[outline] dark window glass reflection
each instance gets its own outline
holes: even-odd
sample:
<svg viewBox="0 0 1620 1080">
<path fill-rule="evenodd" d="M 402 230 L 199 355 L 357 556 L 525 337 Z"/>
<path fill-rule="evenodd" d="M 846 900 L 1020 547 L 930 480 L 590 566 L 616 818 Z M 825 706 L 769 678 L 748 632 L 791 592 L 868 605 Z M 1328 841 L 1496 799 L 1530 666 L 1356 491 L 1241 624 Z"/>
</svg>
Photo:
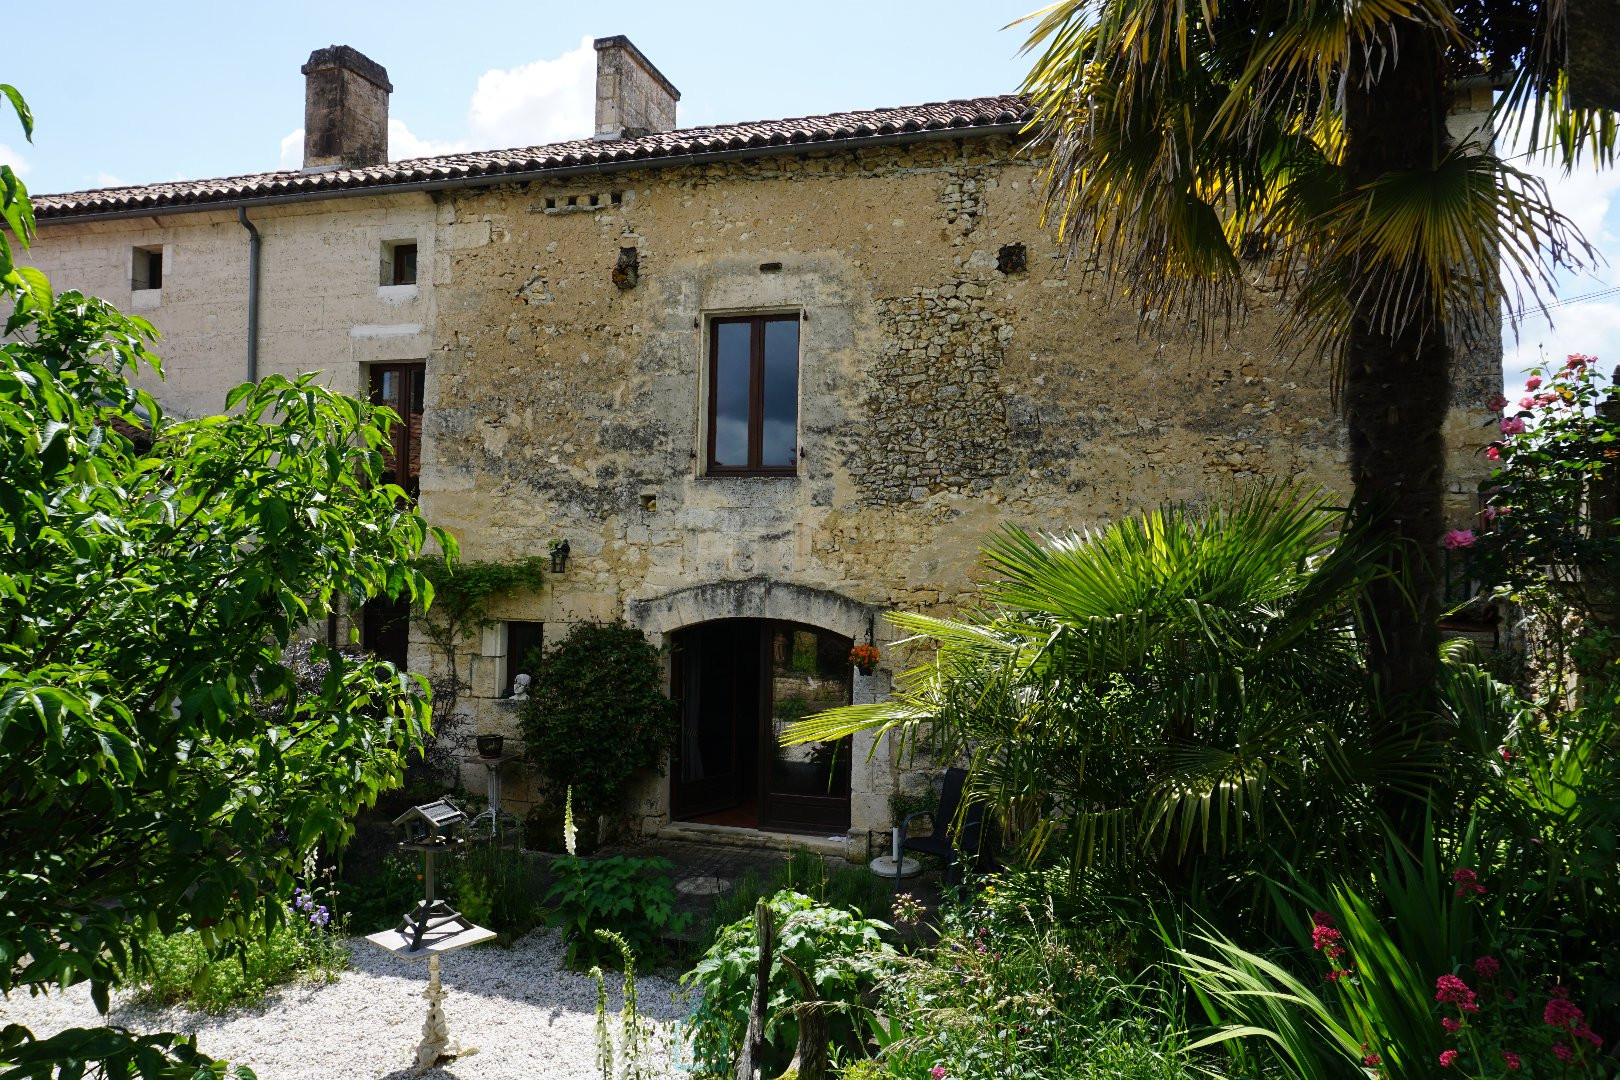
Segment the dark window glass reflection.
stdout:
<svg viewBox="0 0 1620 1080">
<path fill-rule="evenodd" d="M 749 465 L 749 421 L 751 390 L 750 324 L 745 322 L 729 322 L 716 325 L 715 406 L 713 460 L 716 465 L 727 467 L 745 467 Z"/>
</svg>

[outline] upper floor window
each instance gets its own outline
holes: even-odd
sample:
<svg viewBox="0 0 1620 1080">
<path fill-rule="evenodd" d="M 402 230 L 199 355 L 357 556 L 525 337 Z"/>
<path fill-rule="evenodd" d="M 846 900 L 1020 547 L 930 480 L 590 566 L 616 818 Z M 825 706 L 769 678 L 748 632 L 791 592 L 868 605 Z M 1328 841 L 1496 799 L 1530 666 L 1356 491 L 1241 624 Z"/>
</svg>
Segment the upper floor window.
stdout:
<svg viewBox="0 0 1620 1080">
<path fill-rule="evenodd" d="M 417 281 L 417 261 L 418 245 L 413 241 L 384 242 L 382 256 L 380 286 L 414 285 Z"/>
<path fill-rule="evenodd" d="M 707 470 L 710 475 L 744 474 L 793 475 L 797 472 L 798 443 L 797 426 L 799 318 L 796 314 L 717 318 L 710 323 L 708 459 Z"/>
<path fill-rule="evenodd" d="M 161 246 L 155 247 L 138 247 L 133 250 L 132 259 L 132 291 L 153 290 L 161 290 L 163 286 L 163 250 Z"/>
<path fill-rule="evenodd" d="M 382 482 L 397 484 L 415 501 L 419 494 L 422 425 L 425 390 L 425 363 L 376 364 L 370 367 L 370 398 L 373 404 L 388 406 L 402 419 L 391 428 L 390 445 L 384 449 L 385 462 Z"/>
</svg>

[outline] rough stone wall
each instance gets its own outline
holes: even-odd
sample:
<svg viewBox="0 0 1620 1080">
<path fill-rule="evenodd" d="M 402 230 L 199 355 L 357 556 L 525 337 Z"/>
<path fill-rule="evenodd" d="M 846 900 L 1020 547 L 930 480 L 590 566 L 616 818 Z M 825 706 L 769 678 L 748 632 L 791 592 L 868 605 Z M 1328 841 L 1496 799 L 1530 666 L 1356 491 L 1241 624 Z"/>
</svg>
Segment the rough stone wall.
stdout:
<svg viewBox="0 0 1620 1080">
<path fill-rule="evenodd" d="M 706 585 L 761 581 L 832 592 L 871 612 L 897 607 L 944 610 L 974 599 L 979 543 L 1005 520 L 1036 530 L 1086 529 L 1171 498 L 1204 505 L 1257 478 L 1283 478 L 1345 491 L 1345 446 L 1322 367 L 1276 355 L 1266 297 L 1238 334 L 1206 352 L 1193 328 L 1157 327 L 1143 335 L 1130 309 L 1104 300 L 1101 284 L 1066 266 L 1037 217 L 1034 168 L 1003 143 L 944 141 L 853 155 L 770 158 L 560 183 L 454 192 L 440 203 L 439 229 L 487 229 L 488 242 L 455 248 L 439 297 L 438 394 L 427 417 L 436 454 L 424 479 L 424 505 L 474 559 L 539 554 L 551 538 L 569 538 L 575 559 L 536 596 L 508 598 L 500 615 L 561 626 L 577 619 L 631 617 L 661 598 Z M 709 319 L 719 314 L 802 312 L 797 477 L 704 477 Z M 887 796 L 902 779 L 882 755 L 855 777 L 854 830 L 887 827 Z M 1463 413 L 1453 423 L 1454 514 L 1470 514 L 1484 414 Z M 620 290 L 611 274 L 623 248 L 635 248 L 639 283 Z M 497 666 L 472 662 L 482 682 L 468 708 L 480 718 L 476 694 L 492 694 Z M 1027 269 L 998 269 L 1002 247 L 1025 245 Z M 697 604 L 683 622 L 755 613 Z M 664 787 L 650 784 L 640 809 L 656 823 Z M 1488 378 L 1495 360 L 1481 355 L 1462 380 Z"/>
<path fill-rule="evenodd" d="M 1193 328 L 1139 328 L 1134 313 L 1062 259 L 1037 217 L 1034 168 L 1003 141 L 946 140 L 864 152 L 771 158 L 426 195 L 330 200 L 254 212 L 265 239 L 261 371 L 327 370 L 336 388 L 358 391 L 366 362 L 428 359 L 422 508 L 456 535 L 468 560 L 545 554 L 549 539 L 568 538 L 575 557 L 537 593 L 499 599 L 497 618 L 544 622 L 549 640 L 577 620 L 627 618 L 663 641 L 676 629 L 711 617 L 769 617 L 808 622 L 856 636 L 865 617 L 896 607 L 943 611 L 974 599 L 979 544 L 1004 521 L 1047 532 L 1093 527 L 1168 499 L 1208 505 L 1251 479 L 1293 479 L 1345 491 L 1345 447 L 1322 367 L 1276 355 L 1265 296 L 1247 327 L 1208 351 Z M 146 314 L 161 328 L 169 381 L 155 390 L 171 410 L 213 412 L 242 374 L 248 238 L 232 214 L 213 212 L 92 225 L 47 224 L 31 257 L 61 287 L 79 287 Z M 708 320 L 721 314 L 801 313 L 798 476 L 705 477 Z M 1463 360 L 1449 432 L 1453 523 L 1470 522 L 1488 434 L 1480 391 L 1498 379 L 1499 354 L 1484 347 Z M 484 633 L 459 658 L 473 688 L 461 701 L 468 728 L 515 734 L 513 710 L 496 699 L 506 667 L 499 633 Z M 906 780 L 888 749 L 855 751 L 854 830 L 887 827 L 887 795 Z M 404 238 L 419 243 L 420 286 L 379 286 L 380 246 Z M 162 296 L 130 292 L 131 250 L 163 244 L 166 263 Z M 667 785 L 654 780 L 638 796 L 642 818 L 655 824 L 667 815 Z M 895 656 L 856 688 L 863 701 L 885 693 Z M 613 273 L 624 249 L 635 249 L 637 282 L 620 289 Z M 509 773 L 506 796 L 520 813 L 534 791 Z M 432 667 L 426 639 L 415 637 L 412 666 Z M 1023 244 L 1024 268 L 1000 256 Z"/>
</svg>

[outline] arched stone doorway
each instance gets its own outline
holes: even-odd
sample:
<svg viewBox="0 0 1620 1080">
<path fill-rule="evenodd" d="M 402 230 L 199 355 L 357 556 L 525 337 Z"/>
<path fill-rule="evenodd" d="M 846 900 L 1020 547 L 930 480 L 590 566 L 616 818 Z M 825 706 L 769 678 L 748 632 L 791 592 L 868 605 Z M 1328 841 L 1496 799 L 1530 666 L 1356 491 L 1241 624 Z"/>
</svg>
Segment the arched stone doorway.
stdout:
<svg viewBox="0 0 1620 1080">
<path fill-rule="evenodd" d="M 698 585 L 627 604 L 627 617 L 656 643 L 668 647 L 671 694 L 681 702 L 682 734 L 658 798 L 663 819 L 819 835 L 865 830 L 876 806 L 885 806 L 894 781 L 886 753 L 869 760 L 870 736 L 832 746 L 780 749 L 774 736 L 790 720 L 840 703 L 877 701 L 888 693 L 885 675 L 857 675 L 848 663 L 848 648 L 876 631 L 876 610 L 830 591 L 758 578 Z"/>
</svg>

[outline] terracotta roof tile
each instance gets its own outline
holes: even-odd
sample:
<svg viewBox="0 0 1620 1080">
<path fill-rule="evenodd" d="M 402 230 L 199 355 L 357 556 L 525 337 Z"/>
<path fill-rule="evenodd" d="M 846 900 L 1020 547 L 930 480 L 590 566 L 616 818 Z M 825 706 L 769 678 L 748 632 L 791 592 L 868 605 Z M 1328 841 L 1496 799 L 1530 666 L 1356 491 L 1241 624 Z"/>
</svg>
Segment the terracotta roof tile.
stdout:
<svg viewBox="0 0 1620 1080">
<path fill-rule="evenodd" d="M 304 192 L 343 192 L 408 183 L 483 178 L 497 184 L 503 175 L 623 162 L 674 163 L 687 156 L 752 148 L 811 146 L 818 143 L 952 129 L 986 128 L 1027 123 L 1034 113 L 1025 99 L 1016 94 L 815 116 L 680 129 L 616 141 L 575 140 L 548 145 L 394 161 L 381 166 L 310 173 L 291 170 L 196 181 L 182 181 L 31 197 L 35 213 L 42 220 L 275 197 Z"/>
</svg>

